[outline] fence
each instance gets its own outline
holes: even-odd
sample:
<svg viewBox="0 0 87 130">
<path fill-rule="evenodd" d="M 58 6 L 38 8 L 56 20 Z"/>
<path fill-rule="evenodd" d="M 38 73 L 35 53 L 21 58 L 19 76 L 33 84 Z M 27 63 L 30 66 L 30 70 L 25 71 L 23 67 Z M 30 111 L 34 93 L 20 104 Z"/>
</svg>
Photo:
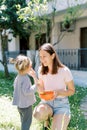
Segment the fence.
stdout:
<svg viewBox="0 0 87 130">
<path fill-rule="evenodd" d="M 76 70 L 87 70 L 87 58 L 86 60 L 87 56 L 87 48 L 83 49 L 63 49 L 57 50 L 57 53 L 62 62 L 63 63 L 69 67 L 70 68 Z"/>
<path fill-rule="evenodd" d="M 78 49 L 59 49 L 61 50 L 57 50 L 57 53 L 62 63 L 66 65 L 67 66 L 72 69 L 77 69 L 75 70 L 79 69 L 79 61 L 78 63 L 79 59 L 79 53 Z"/>
<path fill-rule="evenodd" d="M 87 70 L 87 48 L 83 49 L 62 49 L 56 50 L 57 53 L 62 63 L 66 65 L 71 69 L 78 70 Z M 33 50 L 29 50 L 27 51 L 20 51 L 10 52 L 6 52 L 6 56 L 8 60 L 9 57 L 14 57 L 14 59 L 17 55 L 22 54 L 26 55 L 30 57 L 33 63 L 33 65 L 35 68 L 36 69 L 39 64 L 39 58 L 38 51 Z"/>
</svg>

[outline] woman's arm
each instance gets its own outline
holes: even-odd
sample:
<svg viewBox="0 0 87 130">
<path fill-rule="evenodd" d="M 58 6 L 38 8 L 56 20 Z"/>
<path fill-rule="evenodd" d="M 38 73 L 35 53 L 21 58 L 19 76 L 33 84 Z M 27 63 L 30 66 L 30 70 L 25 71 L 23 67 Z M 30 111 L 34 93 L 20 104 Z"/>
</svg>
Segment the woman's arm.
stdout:
<svg viewBox="0 0 87 130">
<path fill-rule="evenodd" d="M 56 89 L 55 94 L 56 98 L 58 96 L 70 96 L 74 94 L 75 93 L 75 89 L 73 80 L 70 81 L 66 83 L 67 85 L 67 90 L 62 90 L 62 89 L 57 91 Z"/>
</svg>

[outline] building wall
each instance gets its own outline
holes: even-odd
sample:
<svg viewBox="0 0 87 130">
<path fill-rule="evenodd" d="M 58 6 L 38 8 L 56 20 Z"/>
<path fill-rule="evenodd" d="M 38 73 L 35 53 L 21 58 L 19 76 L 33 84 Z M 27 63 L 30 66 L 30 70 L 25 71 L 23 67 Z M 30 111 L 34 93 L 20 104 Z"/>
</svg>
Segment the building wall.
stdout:
<svg viewBox="0 0 87 130">
<path fill-rule="evenodd" d="M 31 50 L 35 50 L 35 33 L 32 33 L 29 39 L 29 47 Z"/>
<path fill-rule="evenodd" d="M 76 49 L 80 48 L 80 28 L 87 27 L 87 18 L 82 18 L 84 19 L 80 19 L 76 21 L 75 25 L 75 29 L 71 32 L 65 32 L 67 33 L 63 32 L 62 31 L 62 35 L 65 33 L 64 37 L 62 39 L 55 47 L 57 49 Z M 53 33 L 52 34 L 52 43 L 56 43 L 59 35 L 60 33 L 60 28 L 59 24 L 61 23 L 56 22 Z"/>
<path fill-rule="evenodd" d="M 10 40 L 12 41 L 8 42 L 8 51 L 15 51 L 19 50 L 19 36 L 15 37 L 14 38 L 12 34 L 11 33 L 8 37 L 8 39 L 12 39 Z"/>
</svg>

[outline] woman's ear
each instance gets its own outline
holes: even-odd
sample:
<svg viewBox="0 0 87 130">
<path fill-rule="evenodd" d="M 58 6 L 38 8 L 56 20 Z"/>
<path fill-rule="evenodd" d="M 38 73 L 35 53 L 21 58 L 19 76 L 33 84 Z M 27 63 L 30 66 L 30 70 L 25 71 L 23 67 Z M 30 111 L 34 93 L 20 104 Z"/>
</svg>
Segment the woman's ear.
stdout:
<svg viewBox="0 0 87 130">
<path fill-rule="evenodd" d="M 55 53 L 52 54 L 52 59 L 56 58 L 55 57 Z"/>
</svg>

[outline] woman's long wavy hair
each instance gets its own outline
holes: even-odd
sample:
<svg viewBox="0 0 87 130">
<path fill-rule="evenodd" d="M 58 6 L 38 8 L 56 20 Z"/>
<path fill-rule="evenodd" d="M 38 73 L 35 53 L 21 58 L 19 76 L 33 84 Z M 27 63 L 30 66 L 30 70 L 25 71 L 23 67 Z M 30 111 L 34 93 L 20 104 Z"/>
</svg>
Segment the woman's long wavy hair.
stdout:
<svg viewBox="0 0 87 130">
<path fill-rule="evenodd" d="M 53 60 L 52 71 L 52 72 L 50 73 L 55 74 L 58 72 L 58 67 L 63 67 L 64 66 L 59 59 L 59 58 L 56 52 L 53 47 L 50 43 L 47 43 L 43 44 L 39 49 L 39 53 L 41 50 L 45 51 L 50 54 L 50 55 L 55 54 L 55 56 Z M 41 62 L 41 69 L 40 73 L 43 74 L 47 74 L 49 70 L 48 71 L 48 66 L 44 66 Z"/>
</svg>

